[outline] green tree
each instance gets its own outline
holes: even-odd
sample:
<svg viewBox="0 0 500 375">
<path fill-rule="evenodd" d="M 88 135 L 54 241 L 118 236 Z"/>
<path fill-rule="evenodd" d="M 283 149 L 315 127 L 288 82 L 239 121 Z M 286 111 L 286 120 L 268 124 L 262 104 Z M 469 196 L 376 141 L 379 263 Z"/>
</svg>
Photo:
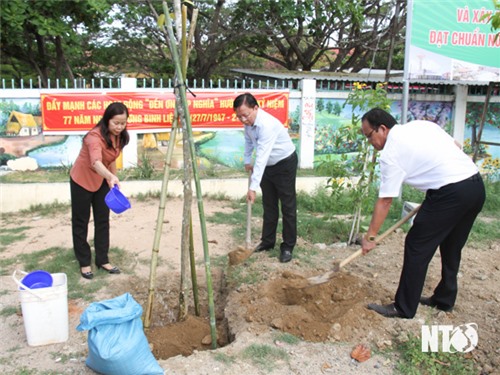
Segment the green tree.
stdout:
<svg viewBox="0 0 500 375">
<path fill-rule="evenodd" d="M 111 9 L 110 3 L 106 0 L 93 0 L 89 1 L 79 0 L 68 1 L 50 0 L 39 1 L 21 0 L 0 1 L 1 44 L 2 64 L 6 63 L 15 71 L 24 71 L 27 66 L 40 78 L 42 87 L 47 87 L 48 78 L 74 78 L 73 70 L 68 61 L 68 56 L 81 57 L 85 55 L 86 51 L 81 49 L 81 40 L 87 32 L 98 29 L 101 21 L 105 18 Z"/>
<path fill-rule="evenodd" d="M 89 59 L 90 73 L 97 70 L 92 63 L 102 67 L 100 72 L 105 71 L 108 75 L 127 74 L 135 77 L 156 78 L 165 78 L 173 76 L 174 70 L 169 50 L 165 47 L 166 43 L 165 36 L 157 27 L 157 16 L 162 13 L 162 0 L 138 0 L 126 2 L 116 2 L 113 7 L 113 18 L 114 22 L 101 30 L 89 43 L 92 50 L 92 54 Z"/>
<path fill-rule="evenodd" d="M 350 236 L 348 242 L 354 243 L 359 232 L 363 207 L 367 205 L 368 193 L 371 184 L 374 178 L 374 172 L 377 154 L 361 131 L 361 115 L 370 109 L 377 107 L 386 110 L 390 110 L 391 100 L 387 98 L 387 93 L 385 89 L 385 83 L 380 83 L 372 87 L 365 84 L 354 83 L 354 88 L 349 94 L 344 106 L 351 106 L 352 110 L 351 123 L 338 129 L 338 135 L 336 139 L 336 147 L 340 148 L 347 144 L 356 145 L 356 152 L 352 155 L 342 154 L 336 167 L 331 169 L 334 173 L 329 181 L 329 186 L 334 194 L 345 191 L 346 183 L 346 178 L 353 179 L 357 179 L 357 182 L 347 190 L 353 201 L 356 202 Z"/>
<path fill-rule="evenodd" d="M 331 100 L 328 100 L 327 104 L 326 105 L 326 110 L 328 114 L 332 114 L 333 112 L 333 108 L 334 108 L 333 104 Z"/>
<path fill-rule="evenodd" d="M 316 101 L 316 107 L 318 112 L 322 112 L 325 108 L 324 100 L 325 99 L 321 98 Z"/>
<path fill-rule="evenodd" d="M 245 50 L 251 54 L 265 59 L 289 70 L 301 69 L 309 71 L 322 59 L 327 58 L 326 66 L 329 71 L 348 69 L 358 70 L 369 65 L 373 55 L 389 47 L 387 41 L 398 38 L 398 43 L 403 44 L 403 39 L 397 36 L 404 25 L 406 8 L 404 0 L 397 0 L 399 12 L 395 12 L 392 2 L 375 0 L 354 1 L 340 0 L 285 0 L 277 2 L 272 0 L 259 0 L 259 6 L 248 0 L 239 0 L 236 5 L 232 27 L 239 30 L 246 30 L 248 34 L 244 42 Z"/>
<path fill-rule="evenodd" d="M 490 14 L 486 14 L 481 17 L 480 20 L 481 21 L 485 19 L 489 19 L 491 26 L 492 31 L 496 31 L 500 29 L 500 0 L 492 0 L 495 10 L 490 16 Z M 500 32 L 497 32 L 495 39 L 499 37 L 500 36 Z"/>
<path fill-rule="evenodd" d="M 340 115 L 342 112 L 342 106 L 337 100 L 334 105 L 333 113 L 337 116 L 341 116 Z"/>
<path fill-rule="evenodd" d="M 188 20 L 190 20 L 195 6 L 198 11 L 196 26 L 193 34 L 192 47 L 187 77 L 191 79 L 210 79 L 216 74 L 221 74 L 227 77 L 230 73 L 224 68 L 233 66 L 241 68 L 247 66 L 249 62 L 248 56 L 239 55 L 243 49 L 241 41 L 247 34 L 247 30 L 231 28 L 231 22 L 233 15 L 234 2 L 222 0 L 207 0 L 203 1 L 185 2 L 188 12 Z M 153 15 L 161 14 L 161 0 L 146 0 Z M 160 34 L 159 38 L 154 37 L 155 43 L 160 48 L 165 42 Z"/>
</svg>

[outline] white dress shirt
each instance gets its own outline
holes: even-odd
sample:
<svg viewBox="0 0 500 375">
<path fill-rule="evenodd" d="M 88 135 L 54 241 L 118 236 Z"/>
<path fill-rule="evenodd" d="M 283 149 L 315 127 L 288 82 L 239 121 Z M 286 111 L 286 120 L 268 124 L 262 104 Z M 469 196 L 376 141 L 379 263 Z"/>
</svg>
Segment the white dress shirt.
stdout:
<svg viewBox="0 0 500 375">
<path fill-rule="evenodd" d="M 264 171 L 267 166 L 271 166 L 288 157 L 295 151 L 295 147 L 292 142 L 287 129 L 278 119 L 263 110 L 259 107 L 253 126 L 244 126 L 245 145 L 244 160 L 244 164 L 251 164 L 253 152 L 255 149 L 255 162 L 253 166 L 253 171 L 249 189 L 256 191 L 259 187 Z"/>
<path fill-rule="evenodd" d="M 390 131 L 380 157 L 381 183 L 379 193 L 379 198 L 390 197 L 398 197 L 402 182 L 423 191 L 430 189 L 438 189 L 448 184 L 461 181 L 477 173 L 478 169 L 469 156 L 464 153 L 455 143 L 454 139 L 436 124 L 428 121 L 419 120 L 410 122 L 404 125 L 395 125 Z"/>
</svg>

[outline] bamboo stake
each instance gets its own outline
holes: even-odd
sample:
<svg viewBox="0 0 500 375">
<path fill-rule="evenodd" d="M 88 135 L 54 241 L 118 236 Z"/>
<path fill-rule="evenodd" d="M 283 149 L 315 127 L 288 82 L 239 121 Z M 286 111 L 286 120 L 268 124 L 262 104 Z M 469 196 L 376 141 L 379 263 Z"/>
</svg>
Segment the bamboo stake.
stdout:
<svg viewBox="0 0 500 375">
<path fill-rule="evenodd" d="M 191 215 L 193 193 L 191 185 L 192 175 L 192 161 L 190 157 L 187 131 L 185 126 L 182 127 L 183 135 L 183 149 L 184 171 L 184 178 L 183 182 L 184 190 L 184 199 L 182 229 L 181 258 L 181 278 L 179 296 L 179 307 L 178 320 L 184 320 L 188 314 L 188 296 L 189 282 L 188 272 L 190 267 L 192 271 L 195 266 L 191 259 L 191 252 L 194 257 L 194 246 L 192 241 L 192 213 Z M 186 79 L 188 61 L 186 36 L 187 22 L 187 7 L 183 5 L 181 8 L 182 12 L 182 31 L 181 44 L 182 56 L 183 78 Z M 191 276 L 196 273 L 191 272 Z M 176 103 L 180 103 L 179 99 Z M 181 107 L 178 111 L 182 111 Z"/>
<path fill-rule="evenodd" d="M 187 294 L 189 287 L 188 283 L 189 279 L 188 274 L 190 264 L 189 261 L 189 246 L 191 215 L 191 211 L 193 192 L 191 185 L 192 174 L 191 165 L 190 166 L 191 160 L 189 152 L 189 147 L 187 133 L 184 120 L 182 129 L 183 139 L 184 178 L 183 183 L 184 200 L 182 224 L 181 257 L 181 278 L 179 298 L 179 307 L 178 320 L 184 320 L 187 316 L 188 312 L 187 305 Z"/>
<path fill-rule="evenodd" d="M 178 129 L 177 125 L 179 120 L 177 109 L 175 107 L 170 138 L 168 148 L 165 157 L 164 175 L 160 197 L 160 203 L 157 220 L 150 269 L 150 281 L 147 304 L 145 309 L 144 324 L 145 329 L 149 329 L 151 321 L 152 311 L 154 303 L 154 296 L 156 281 L 156 273 L 161 235 L 161 229 L 164 218 L 166 199 L 168 192 L 168 185 L 172 156 L 176 141 L 176 136 Z M 198 294 L 196 289 L 194 290 L 195 310 L 199 312 Z M 159 20 L 159 17 L 151 3 L 147 1 L 152 11 Z M 197 288 L 196 272 L 194 273 L 193 288 Z M 191 237 L 190 250 L 194 252 L 194 250 Z M 192 224 L 190 229 L 192 237 Z M 192 267 L 194 267 L 194 259 L 192 262 Z"/>
<path fill-rule="evenodd" d="M 168 43 L 173 60 L 177 77 L 179 81 L 178 86 L 182 104 L 185 123 L 189 138 L 189 147 L 191 156 L 193 163 L 193 171 L 196 188 L 198 208 L 200 220 L 203 244 L 208 296 L 208 303 L 210 318 L 211 335 L 212 343 L 212 348 L 216 349 L 217 343 L 216 326 L 211 272 L 210 267 L 210 261 L 208 249 L 208 244 L 201 188 L 201 186 L 196 163 L 196 159 L 194 143 L 187 99 L 186 96 L 186 88 L 184 80 L 182 76 L 182 69 L 173 31 L 171 18 L 167 16 L 165 18 L 167 27 L 168 39 Z M 167 3 L 163 0 L 163 6 L 164 14 L 168 15 Z"/>
<path fill-rule="evenodd" d="M 181 251 L 181 269 L 179 295 L 179 305 L 178 320 L 181 321 L 187 317 L 188 311 L 187 307 L 188 303 L 187 301 L 188 279 L 187 275 L 189 260 L 189 234 L 190 225 L 192 198 L 192 193 L 191 180 L 192 176 L 191 169 L 191 162 L 189 152 L 189 146 L 187 143 L 187 133 L 185 123 L 185 114 L 182 118 L 182 144 L 184 165 L 183 184 L 183 199 L 184 199 L 182 220 Z M 177 29 L 178 34 L 177 38 L 181 51 L 182 79 L 186 79 L 186 56 L 186 39 L 185 35 L 186 27 L 186 22 L 184 8 L 181 14 L 176 14 L 175 19 L 181 18 L 180 26 L 181 30 Z M 180 105 L 180 100 L 179 90 L 176 88 L 176 107 L 179 107 L 178 112 L 182 113 L 183 109 Z M 182 9 L 179 6 L 179 11 Z"/>
<path fill-rule="evenodd" d="M 163 224 L 165 213 L 165 209 L 168 191 L 169 176 L 173 151 L 175 146 L 177 127 L 177 118 L 174 116 L 169 142 L 165 158 L 165 163 L 161 190 L 160 195 L 160 202 L 157 216 L 150 269 L 150 275 L 148 297 L 144 319 L 144 328 L 149 329 L 151 321 L 152 309 L 154 302 L 154 296 L 156 281 L 156 273 L 158 261 L 158 256 Z"/>
<path fill-rule="evenodd" d="M 192 219 L 192 215 L 190 211 L 189 222 L 189 254 L 191 274 L 192 285 L 193 293 L 193 297 L 196 316 L 200 316 L 200 310 L 198 292 L 198 287 L 194 251 L 193 230 Z M 194 33 L 196 26 L 197 21 L 198 9 L 194 8 L 192 11 L 192 18 L 191 18 L 189 34 L 186 43 L 186 49 L 185 53 L 184 64 L 183 77 L 186 78 L 187 72 L 187 67 L 189 62 L 189 58 L 192 48 L 192 42 L 194 37 Z M 187 18 L 187 8 L 184 4 L 182 7 L 183 17 Z"/>
<path fill-rule="evenodd" d="M 195 313 L 196 316 L 200 316 L 200 310 L 198 292 L 198 287 L 196 271 L 195 263 L 194 248 L 193 234 L 192 223 L 192 217 L 190 217 L 190 245 L 189 250 L 191 270 L 191 275 L 193 291 L 193 294 Z"/>
</svg>

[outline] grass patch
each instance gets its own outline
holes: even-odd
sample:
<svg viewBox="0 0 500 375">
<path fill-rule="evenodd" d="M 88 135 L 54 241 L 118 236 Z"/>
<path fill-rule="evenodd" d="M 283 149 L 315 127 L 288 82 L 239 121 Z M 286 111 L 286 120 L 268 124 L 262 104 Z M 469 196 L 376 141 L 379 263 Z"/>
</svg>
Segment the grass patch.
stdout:
<svg viewBox="0 0 500 375">
<path fill-rule="evenodd" d="M 311 194 L 299 192 L 297 196 L 297 204 L 298 236 L 310 243 L 330 243 L 347 241 L 351 229 L 353 209 L 354 205 L 347 192 L 333 195 L 327 188 L 318 188 Z M 500 182 L 492 182 L 486 181 L 487 197 L 483 210 L 476 221 L 471 231 L 469 243 L 476 243 L 480 246 L 490 244 L 500 238 L 500 226 L 498 222 L 500 215 Z M 217 212 L 206 219 L 211 222 L 233 226 L 231 235 L 242 245 L 245 237 L 246 225 L 246 203 L 244 199 L 227 202 L 233 210 L 228 213 Z M 425 193 L 404 184 L 401 199 L 394 199 L 387 217 L 380 231 L 382 233 L 401 219 L 404 201 L 420 203 L 425 199 Z M 377 188 L 374 184 L 369 192 L 369 202 L 363 209 L 364 216 L 361 222 L 360 232 L 364 233 L 369 224 L 378 192 Z M 261 197 L 258 197 L 252 208 L 252 222 L 257 218 L 261 218 L 263 214 Z M 306 264 L 315 254 L 308 254 L 309 251 L 297 251 L 295 256 Z M 252 227 L 253 238 L 257 237 L 261 228 Z M 400 227 L 406 233 L 409 229 L 411 224 L 407 223 Z M 280 219 L 277 232 L 281 233 L 282 224 Z"/>
<path fill-rule="evenodd" d="M 213 358 L 217 361 L 222 363 L 226 365 L 230 365 L 236 362 L 235 358 L 224 353 L 216 353 L 218 352 L 214 353 Z"/>
<path fill-rule="evenodd" d="M 500 181 L 493 182 L 486 179 L 485 184 L 486 196 L 486 200 L 482 210 L 482 214 L 484 215 L 496 217 L 498 219 L 500 216 Z"/>
<path fill-rule="evenodd" d="M 477 370 L 474 369 L 474 363 L 473 359 L 466 358 L 463 354 L 459 353 L 427 352 L 422 352 L 421 345 L 421 338 L 414 335 L 408 335 L 408 341 L 400 344 L 397 348 L 400 358 L 397 364 L 397 369 L 401 374 L 410 375 L 418 375 L 422 374 L 435 375 L 470 375 L 477 374 Z"/>
<path fill-rule="evenodd" d="M 255 262 L 255 258 L 250 257 L 243 263 L 239 265 L 230 267 L 226 276 L 227 278 L 228 285 L 233 289 L 237 288 L 244 284 L 251 285 L 263 281 L 262 276 L 266 274 L 264 269 L 261 267 L 260 269 L 256 269 L 252 266 Z"/>
<path fill-rule="evenodd" d="M 21 227 L 5 229 L 5 228 L 1 230 L 0 237 L 0 251 L 3 251 L 5 246 L 9 245 L 15 242 L 20 241 L 26 238 L 26 234 L 24 232 L 32 227 L 25 226 L 21 226 Z"/>
<path fill-rule="evenodd" d="M 152 192 L 153 191 L 149 191 L 145 193 L 140 193 L 134 196 L 135 199 L 140 202 L 144 202 L 152 199 L 156 200 L 160 198 L 160 193 L 162 192 L 158 191 Z"/>
<path fill-rule="evenodd" d="M 18 310 L 18 307 L 16 306 L 6 306 L 0 310 L 0 316 L 4 316 L 5 317 L 17 314 Z"/>
<path fill-rule="evenodd" d="M 227 201 L 229 207 L 232 208 L 232 211 L 227 213 L 225 212 L 215 212 L 211 215 L 206 217 L 207 222 L 209 222 L 221 225 L 228 225 L 233 227 L 231 234 L 233 238 L 241 240 L 241 245 L 244 245 L 244 241 L 246 236 L 246 221 L 247 209 L 246 203 L 242 200 L 235 201 Z M 252 207 L 252 217 L 257 217 L 257 214 Z M 251 232 L 254 232 L 253 227 Z M 255 203 L 253 206 L 257 206 Z"/>
<path fill-rule="evenodd" d="M 39 169 L 35 171 L 13 171 L 4 175 L 0 176 L 0 183 L 42 183 L 69 182 L 69 173 L 68 169 L 64 167 L 58 168 L 47 168 Z"/>
<path fill-rule="evenodd" d="M 15 346 L 8 349 L 7 348 L 7 352 L 14 352 L 20 350 L 22 348 L 21 345 L 17 345 Z"/>
<path fill-rule="evenodd" d="M 317 217 L 310 213 L 301 213 L 299 212 L 297 220 L 298 236 L 312 243 L 330 243 L 340 241 L 346 241 L 349 235 L 350 226 L 350 222 L 346 220 L 336 219 L 329 216 Z"/>
<path fill-rule="evenodd" d="M 290 345 L 296 345 L 302 341 L 300 338 L 289 333 L 284 332 L 280 332 L 276 334 L 275 333 L 274 340 L 276 341 L 283 342 Z"/>
<path fill-rule="evenodd" d="M 314 267 L 318 266 L 317 265 L 317 259 L 320 255 L 320 251 L 318 247 L 306 247 L 296 246 L 293 252 L 294 259 L 300 261 L 301 265 L 306 265 Z"/>
<path fill-rule="evenodd" d="M 254 364 L 260 368 L 270 372 L 271 371 L 276 368 L 278 361 L 283 361 L 288 363 L 289 359 L 289 355 L 285 350 L 267 345 L 253 344 L 243 350 L 242 355 L 243 359 L 250 360 Z"/>
<path fill-rule="evenodd" d="M 228 265 L 228 256 L 224 254 L 225 255 L 211 256 L 210 259 L 211 266 L 218 268 L 226 268 Z"/>
<path fill-rule="evenodd" d="M 66 166 L 45 168 L 41 168 L 35 171 L 13 171 L 7 174 L 0 176 L 0 183 L 42 183 L 69 182 L 69 173 L 71 166 Z M 140 164 L 132 168 L 123 169 L 118 171 L 118 176 L 121 181 L 130 180 L 162 180 L 164 171 L 164 155 L 154 155 L 149 152 L 144 153 L 140 153 Z M 201 179 L 206 178 L 239 178 L 248 177 L 243 168 L 239 169 L 218 165 L 211 168 L 200 168 L 198 172 Z M 320 177 L 327 176 L 326 171 L 316 168 L 314 169 L 299 169 L 297 172 L 297 177 Z M 184 169 L 174 169 L 170 168 L 169 173 L 171 179 L 183 179 Z M 157 150 L 153 152 L 157 153 Z"/>
<path fill-rule="evenodd" d="M 60 213 L 68 212 L 70 208 L 70 203 L 62 203 L 55 201 L 54 203 L 48 204 L 43 204 L 31 205 L 30 208 L 19 211 L 23 214 L 36 214 L 42 216 L 50 216 L 55 214 Z"/>
<path fill-rule="evenodd" d="M 500 226 L 497 218 L 492 219 L 492 218 L 485 219 L 485 217 L 480 214 L 474 223 L 468 240 L 469 244 L 472 244 L 481 246 L 488 245 L 492 243 L 497 241 L 500 237 Z"/>
<path fill-rule="evenodd" d="M 37 370 L 35 369 L 30 369 L 26 367 L 22 366 L 24 367 L 17 369 L 17 371 L 15 375 L 33 375 L 37 373 Z M 49 372 L 48 374 L 44 374 L 47 375 L 51 375 Z"/>
</svg>

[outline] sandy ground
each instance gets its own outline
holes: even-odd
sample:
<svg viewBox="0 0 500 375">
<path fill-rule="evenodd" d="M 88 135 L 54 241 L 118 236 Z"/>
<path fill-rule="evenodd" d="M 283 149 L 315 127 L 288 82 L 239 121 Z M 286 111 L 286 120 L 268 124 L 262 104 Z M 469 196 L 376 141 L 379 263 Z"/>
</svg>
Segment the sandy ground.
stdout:
<svg viewBox="0 0 500 375">
<path fill-rule="evenodd" d="M 184 322 L 176 322 L 178 308 L 182 201 L 174 197 L 168 201 L 164 222 L 151 329 L 146 333 L 152 350 L 166 374 L 389 374 L 395 371 L 396 355 L 390 350 L 409 333 L 419 336 L 423 324 L 446 324 L 456 326 L 472 322 L 478 324 L 479 344 L 471 353 L 483 373 L 498 373 L 500 366 L 499 324 L 500 240 L 488 248 L 478 248 L 470 243 L 464 250 L 457 305 L 452 313 L 444 313 L 421 305 L 414 320 L 386 319 L 365 308 L 368 302 L 391 302 L 397 286 L 402 259 L 403 234 L 396 232 L 372 253 L 349 264 L 327 283 L 307 288 L 296 288 L 308 277 L 322 274 L 329 270 L 334 260 L 343 259 L 358 248 L 338 244 L 311 244 L 300 240 L 293 262 L 285 264 L 278 263 L 277 251 L 253 254 L 250 260 L 237 266 L 211 264 L 219 349 L 211 350 L 203 252 L 197 211 L 194 205 L 193 228 L 200 296 L 201 316 L 195 317 L 192 298 L 188 295 L 190 315 Z M 90 374 L 95 373 L 84 365 L 88 351 L 87 332 L 78 332 L 75 328 L 80 322 L 80 315 L 91 302 L 69 299 L 69 338 L 66 342 L 35 347 L 28 347 L 21 313 L 0 315 L 1 343 L 0 374 Z M 95 301 L 105 300 L 129 292 L 142 306 L 146 306 L 154 231 L 158 213 L 158 202 L 154 200 L 143 202 L 132 200 L 132 209 L 120 215 L 112 214 L 111 245 L 123 249 L 128 253 L 126 259 L 110 259 L 124 271 L 121 275 L 98 275 L 103 278 L 112 278 L 112 283 L 95 293 Z M 66 212 L 43 218 L 33 214 L 2 216 L 2 228 L 29 226 L 26 239 L 7 245 L 0 255 L 4 259 L 56 246 L 71 249 L 70 213 Z M 244 237 L 238 243 L 231 235 L 232 226 L 207 223 L 207 233 L 210 255 L 224 260 L 229 252 L 244 244 Z M 3 271 L 1 278 L 0 310 L 19 305 L 18 292 L 11 276 L 17 265 Z M 280 351 L 281 357 L 260 363 L 248 355 L 248 349 L 257 345 L 265 345 Z M 439 280 L 440 260 L 437 255 L 430 266 L 424 292 L 427 296 Z M 361 343 L 367 345 L 372 351 L 371 359 L 361 363 L 351 359 L 350 354 L 354 346 Z M 205 215 L 232 210 L 227 202 L 204 200 Z M 261 223 L 259 218 L 253 217 L 253 244 L 257 243 Z M 289 343 L 284 339 L 283 331 L 302 339 L 297 343 Z M 238 277 L 247 277 L 254 282 L 234 284 Z M 81 285 L 94 282 L 80 278 Z"/>
</svg>

